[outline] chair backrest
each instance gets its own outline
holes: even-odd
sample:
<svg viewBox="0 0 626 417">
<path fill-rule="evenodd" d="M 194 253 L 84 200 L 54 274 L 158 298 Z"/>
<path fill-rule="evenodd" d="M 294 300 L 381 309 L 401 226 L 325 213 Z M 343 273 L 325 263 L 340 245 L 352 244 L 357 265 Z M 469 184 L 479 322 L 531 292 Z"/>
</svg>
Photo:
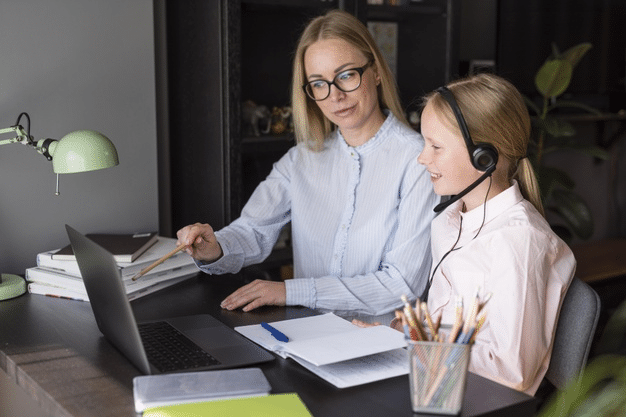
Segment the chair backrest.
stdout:
<svg viewBox="0 0 626 417">
<path fill-rule="evenodd" d="M 545 377 L 557 388 L 561 390 L 565 388 L 570 381 L 580 377 L 585 367 L 592 343 L 600 314 L 600 299 L 597 293 L 587 284 L 575 277 L 569 287 L 562 305 L 557 325 L 550 364 Z"/>
</svg>

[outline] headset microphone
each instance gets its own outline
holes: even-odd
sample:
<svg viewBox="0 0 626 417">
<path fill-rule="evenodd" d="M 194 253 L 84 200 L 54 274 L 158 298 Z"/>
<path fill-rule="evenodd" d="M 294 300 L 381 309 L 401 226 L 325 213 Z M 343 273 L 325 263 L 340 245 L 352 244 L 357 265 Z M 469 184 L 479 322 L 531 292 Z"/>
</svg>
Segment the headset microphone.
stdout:
<svg viewBox="0 0 626 417">
<path fill-rule="evenodd" d="M 485 143 L 474 144 L 469 133 L 469 129 L 458 104 L 452 92 L 446 87 L 441 87 L 436 90 L 449 104 L 454 114 L 467 147 L 471 163 L 477 170 L 485 172 L 478 179 L 461 192 L 445 202 L 441 203 L 434 208 L 434 212 L 439 212 L 458 200 L 472 190 L 494 172 L 499 157 L 497 151 L 491 144 Z"/>
<path fill-rule="evenodd" d="M 491 167 L 475 181 L 470 185 L 458 194 L 452 197 L 448 200 L 435 206 L 434 211 L 438 213 L 464 196 L 472 190 L 488 177 L 492 174 L 495 169 L 495 165 Z"/>
</svg>

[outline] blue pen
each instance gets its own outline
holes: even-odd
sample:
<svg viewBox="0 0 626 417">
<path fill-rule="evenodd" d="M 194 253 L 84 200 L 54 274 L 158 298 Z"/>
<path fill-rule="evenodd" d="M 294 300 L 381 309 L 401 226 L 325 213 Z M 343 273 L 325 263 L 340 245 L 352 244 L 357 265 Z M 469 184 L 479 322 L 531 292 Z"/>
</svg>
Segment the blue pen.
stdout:
<svg viewBox="0 0 626 417">
<path fill-rule="evenodd" d="M 271 333 L 273 337 L 282 342 L 288 342 L 289 338 L 284 334 L 278 330 L 267 323 L 265 322 L 261 322 L 261 326 L 267 330 Z"/>
</svg>

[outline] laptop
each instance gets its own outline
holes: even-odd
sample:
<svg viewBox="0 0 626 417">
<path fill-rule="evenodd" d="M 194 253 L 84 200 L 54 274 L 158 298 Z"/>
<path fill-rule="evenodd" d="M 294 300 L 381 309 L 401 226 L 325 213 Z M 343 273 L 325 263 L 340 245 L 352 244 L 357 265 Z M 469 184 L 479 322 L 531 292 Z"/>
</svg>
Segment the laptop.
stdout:
<svg viewBox="0 0 626 417">
<path fill-rule="evenodd" d="M 66 224 L 66 229 L 80 270 L 98 327 L 102 334 L 144 374 L 153 374 L 222 369 L 246 366 L 274 360 L 274 356 L 210 315 L 206 314 L 171 318 L 143 323 L 136 323 L 130 303 L 127 297 L 119 269 L 111 253 Z M 178 349 L 174 353 L 166 352 L 166 348 Z M 159 342 L 164 336 L 159 332 L 166 332 L 165 342 Z"/>
</svg>

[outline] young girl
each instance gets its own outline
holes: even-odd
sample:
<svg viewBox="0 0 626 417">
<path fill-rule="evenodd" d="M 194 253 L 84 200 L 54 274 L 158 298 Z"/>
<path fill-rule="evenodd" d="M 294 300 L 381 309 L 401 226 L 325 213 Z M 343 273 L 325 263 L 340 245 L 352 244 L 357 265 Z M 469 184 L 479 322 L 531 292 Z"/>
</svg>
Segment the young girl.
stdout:
<svg viewBox="0 0 626 417">
<path fill-rule="evenodd" d="M 575 259 L 567 245 L 554 234 L 544 217 L 535 175 L 526 154 L 530 133 L 530 120 L 521 95 L 511 83 L 497 76 L 481 74 L 454 82 L 425 97 L 420 129 L 425 139 L 425 147 L 417 160 L 429 170 L 435 192 L 439 195 L 459 195 L 432 221 L 431 238 L 433 262 L 429 285 L 423 295 L 431 314 L 436 318 L 442 313 L 442 323 L 453 324 L 457 297 L 463 297 L 466 312 L 478 293 L 481 298 L 491 293 L 489 304 L 485 307 L 486 319 L 471 350 L 470 371 L 529 394 L 534 395 L 549 365 L 555 330 L 561 304 L 575 271 Z M 473 189 L 466 189 L 478 181 Z"/>
</svg>

